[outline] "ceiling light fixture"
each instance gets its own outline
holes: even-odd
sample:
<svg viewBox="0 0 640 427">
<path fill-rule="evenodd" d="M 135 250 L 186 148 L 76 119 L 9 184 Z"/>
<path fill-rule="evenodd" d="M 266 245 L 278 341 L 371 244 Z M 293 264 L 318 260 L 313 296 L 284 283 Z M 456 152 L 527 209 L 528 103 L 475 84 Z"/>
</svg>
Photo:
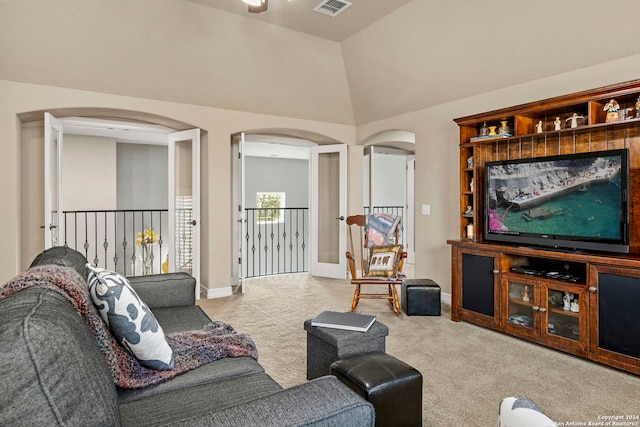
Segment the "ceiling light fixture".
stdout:
<svg viewBox="0 0 640 427">
<path fill-rule="evenodd" d="M 266 11 L 268 8 L 268 0 L 241 0 L 244 2 L 248 4 L 248 12 L 251 13 L 260 13 Z"/>
</svg>

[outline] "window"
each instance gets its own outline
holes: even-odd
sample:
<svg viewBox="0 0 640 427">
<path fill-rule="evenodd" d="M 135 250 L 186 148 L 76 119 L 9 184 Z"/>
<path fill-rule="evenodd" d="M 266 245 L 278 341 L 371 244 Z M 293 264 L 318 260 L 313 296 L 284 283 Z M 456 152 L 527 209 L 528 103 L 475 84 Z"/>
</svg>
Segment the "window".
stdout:
<svg viewBox="0 0 640 427">
<path fill-rule="evenodd" d="M 283 222 L 284 218 L 285 198 L 285 192 L 258 192 L 256 205 L 259 210 L 258 213 L 257 220 L 259 223 L 278 222 Z"/>
</svg>

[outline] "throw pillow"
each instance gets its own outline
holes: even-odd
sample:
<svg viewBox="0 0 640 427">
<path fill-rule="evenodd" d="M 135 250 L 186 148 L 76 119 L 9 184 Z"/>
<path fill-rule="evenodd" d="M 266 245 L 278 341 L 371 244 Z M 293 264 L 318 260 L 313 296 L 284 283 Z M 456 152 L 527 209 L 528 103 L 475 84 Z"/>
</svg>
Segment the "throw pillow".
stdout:
<svg viewBox="0 0 640 427">
<path fill-rule="evenodd" d="M 126 278 L 117 273 L 87 264 L 89 271 L 88 279 L 90 295 L 100 314 L 119 344 L 137 358 L 141 365 L 152 369 L 163 370 L 171 370 L 174 366 L 173 351 L 166 341 L 164 333 L 156 318 L 146 304 L 142 302 Z"/>
<path fill-rule="evenodd" d="M 557 424 L 544 414 L 540 408 L 531 399 L 524 397 L 507 397 L 502 400 L 499 409 L 499 423 L 500 427 L 555 427 Z"/>
<path fill-rule="evenodd" d="M 397 275 L 403 247 L 402 245 L 391 245 L 389 246 L 375 246 L 371 248 L 370 252 L 368 273 L 367 276 L 372 277 L 392 277 Z"/>
</svg>

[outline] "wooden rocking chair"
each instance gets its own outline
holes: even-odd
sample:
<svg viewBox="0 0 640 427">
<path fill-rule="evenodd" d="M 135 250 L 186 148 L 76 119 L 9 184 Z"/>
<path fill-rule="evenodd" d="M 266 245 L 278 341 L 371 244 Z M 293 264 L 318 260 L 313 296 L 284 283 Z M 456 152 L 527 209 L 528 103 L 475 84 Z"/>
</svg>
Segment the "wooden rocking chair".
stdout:
<svg viewBox="0 0 640 427">
<path fill-rule="evenodd" d="M 398 223 L 393 232 L 395 237 L 393 246 L 386 246 L 387 250 L 394 251 L 396 268 L 394 272 L 384 272 L 374 271 L 370 266 L 372 255 L 383 248 L 377 247 L 369 248 L 369 234 L 367 230 L 367 215 L 355 215 L 347 217 L 346 222 L 349 232 L 349 250 L 346 254 L 351 275 L 351 282 L 355 287 L 352 303 L 351 311 L 355 311 L 360 299 L 387 299 L 395 315 L 401 315 L 401 310 L 396 285 L 402 285 L 403 279 L 395 273 L 401 272 L 407 253 L 402 250 L 402 245 L 398 245 Z M 362 285 L 369 285 L 386 286 L 387 293 L 362 293 Z M 357 244 L 354 244 L 354 234 L 358 237 Z"/>
</svg>

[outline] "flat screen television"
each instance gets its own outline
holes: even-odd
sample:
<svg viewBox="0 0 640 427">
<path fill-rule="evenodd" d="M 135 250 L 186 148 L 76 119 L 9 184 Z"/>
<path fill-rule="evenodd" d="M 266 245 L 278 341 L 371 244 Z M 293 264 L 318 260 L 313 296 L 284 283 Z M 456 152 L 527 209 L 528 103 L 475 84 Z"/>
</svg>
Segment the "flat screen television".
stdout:
<svg viewBox="0 0 640 427">
<path fill-rule="evenodd" d="M 526 246 L 538 246 L 560 250 L 629 253 L 629 174 L 628 149 L 617 149 L 604 151 L 502 161 L 487 162 L 485 170 L 484 237 L 486 241 L 495 241 Z"/>
</svg>

